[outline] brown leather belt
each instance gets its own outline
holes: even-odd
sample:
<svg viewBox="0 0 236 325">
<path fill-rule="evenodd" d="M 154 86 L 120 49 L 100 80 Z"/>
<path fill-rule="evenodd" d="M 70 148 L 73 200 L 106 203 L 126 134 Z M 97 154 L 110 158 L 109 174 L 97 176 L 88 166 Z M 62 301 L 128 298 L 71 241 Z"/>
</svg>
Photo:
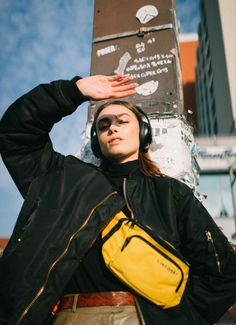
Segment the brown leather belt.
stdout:
<svg viewBox="0 0 236 325">
<path fill-rule="evenodd" d="M 120 291 L 118 292 L 101 292 L 93 293 L 79 294 L 64 296 L 61 300 L 60 304 L 59 309 L 71 309 L 83 307 L 107 306 L 135 305 L 135 298 L 131 293 L 127 292 Z"/>
</svg>

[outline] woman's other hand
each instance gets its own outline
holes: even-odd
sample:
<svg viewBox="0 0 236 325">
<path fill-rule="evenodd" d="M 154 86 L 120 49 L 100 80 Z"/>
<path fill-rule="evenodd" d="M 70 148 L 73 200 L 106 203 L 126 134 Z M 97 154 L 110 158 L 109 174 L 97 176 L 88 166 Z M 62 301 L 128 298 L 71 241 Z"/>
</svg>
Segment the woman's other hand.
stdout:
<svg viewBox="0 0 236 325">
<path fill-rule="evenodd" d="M 77 81 L 76 84 L 79 89 L 82 93 L 82 94 L 92 100 L 98 100 L 118 98 L 126 97 L 135 94 L 135 88 L 138 87 L 138 84 L 133 82 L 129 82 L 134 78 L 130 77 L 126 77 L 121 74 L 117 74 L 119 75 L 110 76 L 98 75 L 86 77 Z"/>
</svg>

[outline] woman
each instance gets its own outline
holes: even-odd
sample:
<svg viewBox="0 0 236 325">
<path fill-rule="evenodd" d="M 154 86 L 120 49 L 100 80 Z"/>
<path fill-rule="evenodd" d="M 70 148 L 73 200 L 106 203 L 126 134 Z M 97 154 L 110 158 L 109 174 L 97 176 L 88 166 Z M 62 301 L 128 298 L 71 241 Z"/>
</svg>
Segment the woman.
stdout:
<svg viewBox="0 0 236 325">
<path fill-rule="evenodd" d="M 54 124 L 64 116 L 73 113 L 77 106 L 88 98 L 95 100 L 111 98 L 120 98 L 132 95 L 137 84 L 127 83 L 131 80 L 120 75 L 115 77 L 95 76 L 81 79 L 76 78 L 71 81 L 57 81 L 47 85 L 40 85 L 16 101 L 3 116 L 0 127 L 1 135 L 1 150 L 3 159 L 25 200 L 9 243 L 1 260 L 0 295 L 1 324 L 44 324 L 53 322 L 57 325 L 62 324 L 148 324 L 197 325 L 212 324 L 236 301 L 236 256 L 226 239 L 202 205 L 196 200 L 188 187 L 176 180 L 163 175 L 148 157 L 147 150 L 151 141 L 150 126 L 145 114 L 136 107 L 125 102 L 112 102 L 101 107 L 96 115 L 91 133 L 92 139 L 92 147 L 96 155 L 102 157 L 102 164 L 99 168 L 83 162 L 72 156 L 64 156 L 54 151 L 48 134 Z M 173 308 L 163 309 L 131 290 L 128 286 L 117 279 L 105 266 L 101 251 L 101 232 L 119 211 L 123 211 L 128 217 L 132 216 L 169 241 L 190 262 L 190 274 L 186 290 L 179 304 Z M 51 313 L 53 307 L 60 298 L 59 311 L 53 321 Z"/>
</svg>

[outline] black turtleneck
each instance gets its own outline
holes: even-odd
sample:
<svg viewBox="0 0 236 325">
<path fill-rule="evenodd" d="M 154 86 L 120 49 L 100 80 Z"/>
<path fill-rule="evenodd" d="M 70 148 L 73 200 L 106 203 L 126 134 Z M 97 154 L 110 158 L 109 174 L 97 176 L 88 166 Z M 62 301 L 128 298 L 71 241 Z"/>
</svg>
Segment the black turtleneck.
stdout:
<svg viewBox="0 0 236 325">
<path fill-rule="evenodd" d="M 138 160 L 135 160 L 120 164 L 103 164 L 101 167 L 103 172 L 106 176 L 113 184 L 121 195 L 123 195 L 123 182 L 124 178 L 128 178 L 130 173 L 138 169 L 139 165 Z"/>
<path fill-rule="evenodd" d="M 87 293 L 93 292 L 112 291 L 129 291 L 129 289 L 112 274 L 107 268 L 104 262 L 101 251 L 101 234 L 99 236 L 93 245 L 86 254 L 83 259 L 78 268 L 65 289 L 64 294 Z M 104 163 L 101 167 L 101 169 L 104 174 L 111 182 L 119 193 L 119 194 L 123 195 L 123 179 L 128 178 L 129 174 L 139 168 L 138 160 L 134 160 L 122 164 L 118 164 Z M 125 209 L 123 211 L 127 214 L 129 210 Z"/>
</svg>

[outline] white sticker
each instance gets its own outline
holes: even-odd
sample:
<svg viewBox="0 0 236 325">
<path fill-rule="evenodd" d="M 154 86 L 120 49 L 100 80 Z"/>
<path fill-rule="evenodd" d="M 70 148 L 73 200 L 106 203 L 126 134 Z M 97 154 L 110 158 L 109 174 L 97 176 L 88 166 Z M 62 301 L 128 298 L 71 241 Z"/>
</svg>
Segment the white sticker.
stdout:
<svg viewBox="0 0 236 325">
<path fill-rule="evenodd" d="M 117 45 L 113 45 L 97 50 L 97 56 L 103 56 L 114 52 L 118 50 L 119 50 L 119 46 Z"/>
<path fill-rule="evenodd" d="M 156 7 L 152 5 L 147 5 L 142 7 L 137 11 L 136 16 L 136 18 L 143 24 L 145 24 L 154 18 L 158 15 L 158 11 Z"/>
<path fill-rule="evenodd" d="M 156 41 L 154 37 L 149 39 L 148 39 L 147 43 L 150 44 L 155 43 L 155 41 Z"/>
<path fill-rule="evenodd" d="M 137 54 L 138 52 L 139 54 L 145 51 L 145 45 L 142 41 L 141 43 L 137 43 L 135 47 L 136 47 Z"/>
<path fill-rule="evenodd" d="M 149 81 L 141 85 L 136 88 L 135 87 L 136 92 L 140 95 L 147 96 L 153 94 L 158 88 L 158 86 L 159 82 L 157 81 L 152 80 L 150 81 Z"/>
<path fill-rule="evenodd" d="M 127 64 L 131 58 L 131 56 L 129 52 L 125 52 L 125 54 L 121 57 L 119 61 L 119 65 L 117 69 L 114 70 L 115 73 L 119 74 L 123 74 L 125 70 Z"/>
</svg>

